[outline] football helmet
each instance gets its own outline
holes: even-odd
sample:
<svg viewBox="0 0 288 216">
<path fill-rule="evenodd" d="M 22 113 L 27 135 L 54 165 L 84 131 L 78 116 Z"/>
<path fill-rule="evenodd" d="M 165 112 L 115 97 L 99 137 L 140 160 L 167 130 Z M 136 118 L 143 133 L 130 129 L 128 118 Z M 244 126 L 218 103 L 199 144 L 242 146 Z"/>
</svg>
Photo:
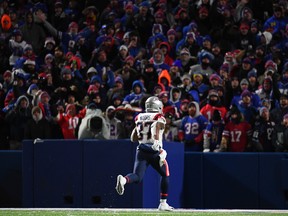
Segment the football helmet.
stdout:
<svg viewBox="0 0 288 216">
<path fill-rule="evenodd" d="M 163 104 L 159 99 L 159 98 L 155 96 L 152 96 L 148 98 L 145 103 L 145 111 L 148 112 L 157 112 L 162 113 L 163 105 Z"/>
</svg>

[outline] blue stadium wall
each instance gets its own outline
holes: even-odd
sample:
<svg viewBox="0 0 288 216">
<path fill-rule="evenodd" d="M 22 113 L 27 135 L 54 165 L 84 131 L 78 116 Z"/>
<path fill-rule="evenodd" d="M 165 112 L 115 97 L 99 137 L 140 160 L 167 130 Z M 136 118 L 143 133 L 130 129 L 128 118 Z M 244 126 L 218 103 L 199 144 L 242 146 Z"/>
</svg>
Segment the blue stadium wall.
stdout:
<svg viewBox="0 0 288 216">
<path fill-rule="evenodd" d="M 132 171 L 135 154 L 136 145 L 127 140 L 96 141 L 92 140 L 73 141 L 61 140 L 46 140 L 35 144 L 28 140 L 23 142 L 23 151 L 0 151 L 0 207 L 24 207 L 99 208 L 157 208 L 159 201 L 160 178 L 153 169 L 149 167 L 143 180 L 140 184 L 126 185 L 124 196 L 119 196 L 115 190 L 116 178 L 118 174 L 125 174 Z M 224 209 L 288 209 L 288 153 L 200 153 L 184 152 L 183 144 L 175 142 L 168 142 L 164 144 L 167 150 L 170 173 L 169 203 L 176 208 Z"/>
</svg>

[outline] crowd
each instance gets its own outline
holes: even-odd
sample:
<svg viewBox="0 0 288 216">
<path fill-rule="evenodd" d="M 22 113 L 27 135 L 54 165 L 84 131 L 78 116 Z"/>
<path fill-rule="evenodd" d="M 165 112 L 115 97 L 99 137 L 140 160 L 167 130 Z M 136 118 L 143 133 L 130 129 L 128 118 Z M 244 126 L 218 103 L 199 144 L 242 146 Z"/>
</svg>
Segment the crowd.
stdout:
<svg viewBox="0 0 288 216">
<path fill-rule="evenodd" d="M 0 32 L 0 149 L 21 149 L 22 139 L 124 139 L 129 138 L 134 127 L 134 117 L 144 110 L 145 100 L 150 96 L 158 96 L 164 105 L 164 113 L 167 123 L 163 140 L 184 142 L 187 151 L 217 152 L 221 151 L 242 152 L 246 151 L 259 152 L 288 151 L 288 0 L 282 0 L 136 0 L 109 0 L 106 5 L 97 1 L 57 0 L 53 1 L 37 0 L 1 0 L 0 5 L 1 26 Z"/>
</svg>

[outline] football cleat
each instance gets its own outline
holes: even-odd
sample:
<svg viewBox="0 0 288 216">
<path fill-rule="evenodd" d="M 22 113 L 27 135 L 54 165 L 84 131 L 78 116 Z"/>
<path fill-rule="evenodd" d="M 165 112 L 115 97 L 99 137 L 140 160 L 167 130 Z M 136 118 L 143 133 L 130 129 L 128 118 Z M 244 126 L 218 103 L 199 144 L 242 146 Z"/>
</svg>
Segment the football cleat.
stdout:
<svg viewBox="0 0 288 216">
<path fill-rule="evenodd" d="M 161 211 L 173 211 L 174 208 L 171 206 L 169 206 L 169 204 L 165 202 L 161 202 L 159 205 L 158 210 Z"/>
<path fill-rule="evenodd" d="M 124 193 L 124 186 L 126 182 L 126 180 L 122 175 L 118 175 L 117 177 L 117 181 L 116 188 L 115 188 L 117 192 L 119 195 L 123 195 Z"/>
</svg>

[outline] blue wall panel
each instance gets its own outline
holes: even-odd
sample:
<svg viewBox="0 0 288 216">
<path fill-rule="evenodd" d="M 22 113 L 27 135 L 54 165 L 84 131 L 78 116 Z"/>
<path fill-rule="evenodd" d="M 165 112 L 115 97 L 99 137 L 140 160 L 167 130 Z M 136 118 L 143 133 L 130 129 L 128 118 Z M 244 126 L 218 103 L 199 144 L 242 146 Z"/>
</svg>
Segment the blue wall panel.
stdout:
<svg viewBox="0 0 288 216">
<path fill-rule="evenodd" d="M 23 207 L 34 207 L 34 146 L 33 141 L 29 140 L 25 140 L 22 144 L 23 144 L 23 148 L 22 161 L 22 203 Z"/>
<path fill-rule="evenodd" d="M 218 207 L 231 209 L 232 208 L 257 208 L 258 204 L 257 199 L 258 201 L 258 159 L 257 154 L 244 153 L 240 154 L 230 153 L 217 154 L 213 153 L 208 153 L 203 155 L 203 179 L 204 185 L 203 190 L 204 204 L 204 208 L 220 208 Z"/>
<path fill-rule="evenodd" d="M 115 189 L 117 176 L 120 174 L 124 175 L 133 171 L 134 157 L 136 146 L 135 144 L 125 140 L 98 141 L 92 140 L 85 140 L 84 142 L 83 173 L 83 207 L 107 207 L 118 208 L 122 207 L 131 208 L 142 207 L 142 196 L 141 189 L 143 188 L 138 185 L 126 185 L 123 197 L 118 195 Z"/>
<path fill-rule="evenodd" d="M 22 167 L 23 189 L 22 207 L 54 207 L 131 208 L 156 208 L 159 203 L 159 198 L 160 179 L 158 175 L 152 168 L 148 169 L 143 181 L 139 184 L 126 185 L 124 196 L 119 196 L 115 190 L 116 178 L 118 174 L 124 175 L 133 171 L 136 144 L 126 140 L 115 140 L 105 141 L 85 140 L 81 141 L 77 140 L 47 140 L 36 144 L 31 141 L 24 141 L 23 146 Z M 288 209 L 288 154 L 284 153 L 210 153 L 184 152 L 183 144 L 177 143 L 163 143 L 168 153 L 167 157 L 171 173 L 168 203 L 177 208 L 209 208 L 270 209 Z M 0 178 L 0 185 L 6 182 L 9 186 L 7 179 L 15 178 L 14 174 L 21 179 L 21 167 L 18 173 L 14 172 L 12 177 L 9 173 L 14 166 L 8 168 L 0 167 L 3 174 Z M 13 158 L 10 154 L 9 158 L 2 156 L 3 164 L 8 163 Z M 10 201 L 15 205 L 20 201 Z M 18 188 L 15 194 L 20 194 Z"/>
<path fill-rule="evenodd" d="M 0 207 L 17 207 L 22 205 L 22 175 L 21 171 L 22 157 L 22 151 L 8 151 L 2 150 L 4 151 L 0 151 Z"/>
<path fill-rule="evenodd" d="M 203 163 L 202 158 L 203 154 L 201 153 L 192 152 L 188 152 L 186 153 L 185 154 L 184 162 L 185 166 L 184 168 L 183 189 L 182 187 L 183 193 L 183 200 L 182 204 L 184 208 L 203 208 L 203 194 L 202 190 L 204 182 L 203 181 L 203 175 L 202 171 Z"/>
<path fill-rule="evenodd" d="M 41 142 L 34 145 L 34 207 L 82 207 L 82 179 L 83 174 L 82 155 L 82 141 L 66 140 L 57 141 L 47 140 L 42 142 Z"/>
<path fill-rule="evenodd" d="M 287 192 L 288 177 L 287 173 L 288 171 L 287 154 L 276 153 L 272 154 L 266 153 L 262 153 L 264 154 L 259 154 L 259 208 L 264 209 L 275 209 L 288 208 L 288 204 L 287 195 L 285 197 L 285 189 Z"/>
</svg>

